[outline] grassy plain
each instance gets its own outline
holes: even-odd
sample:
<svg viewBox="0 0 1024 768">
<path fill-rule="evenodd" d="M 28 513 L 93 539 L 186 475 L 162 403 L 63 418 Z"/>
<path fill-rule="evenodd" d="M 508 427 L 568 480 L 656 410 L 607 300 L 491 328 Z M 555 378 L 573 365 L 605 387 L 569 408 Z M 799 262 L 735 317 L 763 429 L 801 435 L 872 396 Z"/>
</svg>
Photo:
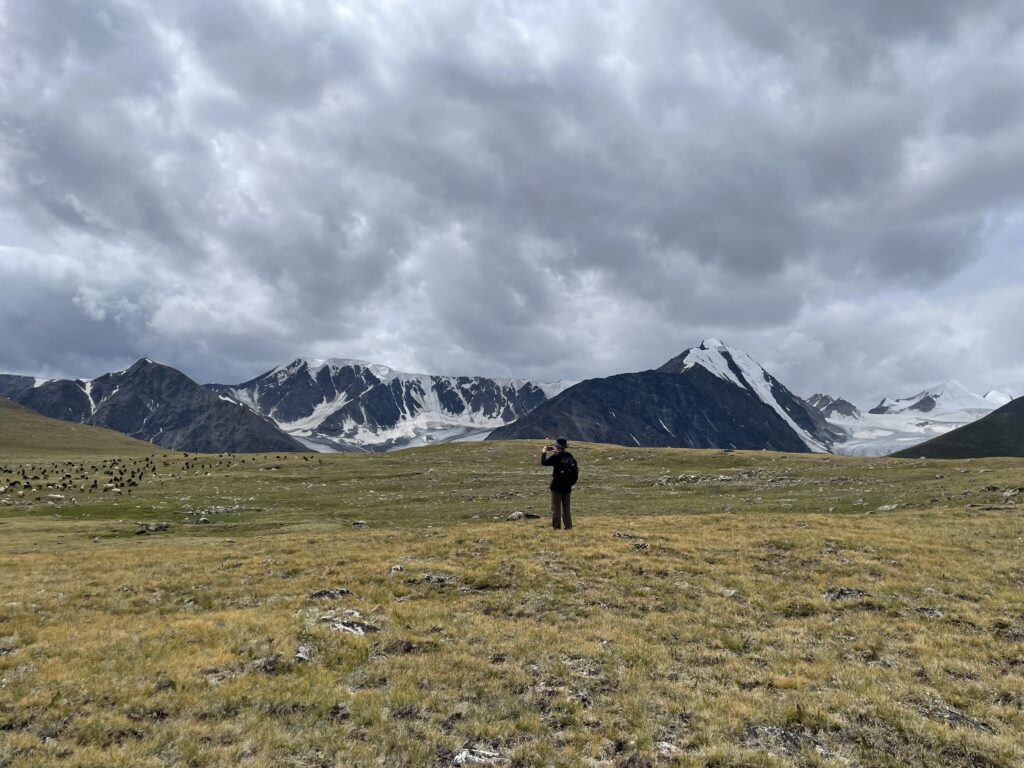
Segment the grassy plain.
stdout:
<svg viewBox="0 0 1024 768">
<path fill-rule="evenodd" d="M 69 501 L 50 503 L 45 487 L 0 507 L 0 766 L 444 766 L 491 760 L 507 766 L 1024 766 L 1024 515 L 1012 490 L 1024 485 L 1024 460 L 950 462 L 574 446 L 583 474 L 573 500 L 577 528 L 554 533 L 547 520 L 546 470 L 537 465 L 538 445 L 511 442 L 439 446 L 384 455 L 188 457 L 170 453 L 105 462 L 72 450 L 48 463 L 0 447 L 0 486 L 25 475 L 73 474 L 77 485 Z M 101 488 L 125 469 L 139 481 L 119 497 Z M 505 520 L 516 511 L 540 513 L 541 519 Z M 346 620 L 364 636 L 334 628 Z M 162 521 L 169 530 L 136 533 Z"/>
</svg>

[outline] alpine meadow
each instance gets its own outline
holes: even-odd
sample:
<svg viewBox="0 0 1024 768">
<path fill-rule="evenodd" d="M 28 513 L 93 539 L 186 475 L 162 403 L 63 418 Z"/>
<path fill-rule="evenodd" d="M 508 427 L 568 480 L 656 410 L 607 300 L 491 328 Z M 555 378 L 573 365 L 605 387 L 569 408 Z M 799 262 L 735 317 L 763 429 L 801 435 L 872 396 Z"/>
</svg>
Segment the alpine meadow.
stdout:
<svg viewBox="0 0 1024 768">
<path fill-rule="evenodd" d="M 0 764 L 12 766 L 328 766 L 419 765 L 1015 766 L 1024 761 L 1022 568 L 1021 460 L 940 461 L 850 458 L 818 455 L 575 445 L 583 473 L 575 501 L 576 528 L 552 536 L 532 445 L 520 441 L 455 444 L 378 454 L 183 455 L 112 444 L 103 429 L 75 427 L 16 410 L 33 424 L 36 447 L 0 445 L 0 486 L 24 479 L 40 491 L 0 495 L 0 549 L 5 594 L 0 610 Z M 52 499 L 45 482 L 68 476 L 73 488 Z M 96 450 L 67 439 L 84 428 L 97 435 Z"/>
</svg>

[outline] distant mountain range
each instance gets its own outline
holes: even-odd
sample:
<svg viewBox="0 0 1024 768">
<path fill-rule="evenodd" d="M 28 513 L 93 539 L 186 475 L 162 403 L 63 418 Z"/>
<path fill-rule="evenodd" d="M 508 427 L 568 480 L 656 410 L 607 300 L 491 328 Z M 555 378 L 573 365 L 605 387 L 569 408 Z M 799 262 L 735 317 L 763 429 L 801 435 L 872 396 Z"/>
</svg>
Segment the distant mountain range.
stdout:
<svg viewBox="0 0 1024 768">
<path fill-rule="evenodd" d="M 902 450 L 955 430 L 978 420 L 1012 399 L 1008 394 L 993 391 L 982 397 L 956 382 L 951 380 L 925 389 L 909 397 L 885 398 L 870 410 L 862 411 L 847 401 L 824 395 L 816 395 L 808 400 L 824 414 L 831 424 L 848 432 L 849 439 L 835 446 L 835 452 L 848 455 L 879 456 Z"/>
<path fill-rule="evenodd" d="M 646 446 L 707 447 L 880 455 L 910 447 L 983 418 L 1011 398 L 996 391 L 981 397 L 950 381 L 905 398 L 884 398 L 875 408 L 863 409 L 844 399 L 819 393 L 803 401 L 750 356 L 711 338 L 652 370 L 573 382 L 538 383 L 529 380 L 402 373 L 378 364 L 354 360 L 298 358 L 240 384 L 199 384 L 179 371 L 144 358 L 125 370 L 89 379 L 71 380 L 0 374 L 0 395 L 47 416 L 108 428 L 171 449 L 201 452 L 334 451 L 379 451 L 458 440 L 548 438 L 561 434 L 571 439 Z"/>
<path fill-rule="evenodd" d="M 240 385 L 207 385 L 214 391 L 232 398 L 274 421 L 284 431 L 312 450 L 384 450 L 464 439 L 481 439 L 493 429 L 515 421 L 569 386 L 570 382 L 536 383 L 523 379 L 503 379 L 402 373 L 383 366 L 361 361 L 337 359 L 321 360 L 299 358 L 286 365 L 278 367 Z"/>
<path fill-rule="evenodd" d="M 1017 398 L 976 421 L 922 443 L 892 454 L 902 458 L 918 458 L 955 459 L 1004 456 L 1024 456 L 1024 398 Z"/>
</svg>

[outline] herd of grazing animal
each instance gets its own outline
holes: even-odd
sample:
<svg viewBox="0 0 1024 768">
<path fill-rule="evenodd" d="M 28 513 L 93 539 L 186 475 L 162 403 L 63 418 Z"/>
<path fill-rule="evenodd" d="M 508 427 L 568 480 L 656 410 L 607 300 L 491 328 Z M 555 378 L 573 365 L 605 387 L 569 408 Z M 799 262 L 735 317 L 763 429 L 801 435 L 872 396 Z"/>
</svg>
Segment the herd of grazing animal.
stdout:
<svg viewBox="0 0 1024 768">
<path fill-rule="evenodd" d="M 55 504 L 78 504 L 77 494 L 110 493 L 117 495 L 128 494 L 148 475 L 155 476 L 157 471 L 154 457 L 145 457 L 138 459 L 109 459 L 92 462 L 62 461 L 49 464 L 28 464 L 17 466 L 0 466 L 0 498 L 11 493 L 18 499 Z"/>
<path fill-rule="evenodd" d="M 247 463 L 246 457 L 238 460 L 233 453 L 197 456 L 184 453 L 180 456 L 148 456 L 137 458 L 118 458 L 88 461 L 61 461 L 45 464 L 0 465 L 0 506 L 40 503 L 56 506 L 77 505 L 79 496 L 91 494 L 109 494 L 115 497 L 128 495 L 143 482 L 161 482 L 165 479 L 176 479 L 188 474 L 209 474 L 211 470 L 224 468 Z"/>
</svg>

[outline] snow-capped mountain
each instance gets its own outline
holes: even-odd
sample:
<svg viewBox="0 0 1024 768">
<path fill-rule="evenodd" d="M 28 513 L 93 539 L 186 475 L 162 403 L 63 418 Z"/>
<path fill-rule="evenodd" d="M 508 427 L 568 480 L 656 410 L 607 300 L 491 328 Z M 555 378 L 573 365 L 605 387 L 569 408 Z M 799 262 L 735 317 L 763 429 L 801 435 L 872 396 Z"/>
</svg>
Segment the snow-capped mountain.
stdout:
<svg viewBox="0 0 1024 768">
<path fill-rule="evenodd" d="M 304 446 L 281 431 L 273 422 L 234 402 L 202 387 L 180 371 L 143 358 L 124 371 L 105 374 L 93 379 L 42 379 L 28 376 L 0 375 L 0 394 L 46 416 L 108 428 L 170 449 L 201 452 L 228 452 L 303 451 Z"/>
<path fill-rule="evenodd" d="M 321 451 L 369 450 L 377 451 L 464 439 L 483 439 L 492 430 L 515 420 L 571 385 L 567 382 L 541 384 L 522 379 L 445 376 L 405 373 L 384 366 L 358 360 L 298 358 L 240 385 L 207 385 L 211 390 L 232 398 L 274 421 L 280 428 L 310 448 Z"/>
<path fill-rule="evenodd" d="M 903 450 L 932 439 L 980 419 L 1013 399 L 1010 395 L 993 390 L 984 396 L 978 395 L 954 380 L 948 380 L 907 397 L 882 399 L 880 403 L 865 413 L 855 416 L 836 413 L 829 417 L 830 422 L 846 430 L 851 438 L 835 448 L 835 452 L 849 455 L 880 456 Z"/>
<path fill-rule="evenodd" d="M 705 448 L 767 449 L 800 452 L 827 452 L 832 444 L 846 438 L 844 431 L 829 424 L 820 413 L 796 396 L 744 352 L 729 347 L 714 339 L 707 339 L 699 346 L 689 349 L 656 370 L 587 380 L 568 389 L 509 426 L 494 431 L 488 439 L 520 439 L 550 437 L 557 433 L 572 439 L 630 445 Z"/>
<path fill-rule="evenodd" d="M 1005 404 L 1009 399 L 998 402 L 1004 396 L 1000 393 L 990 391 L 991 399 L 975 394 L 955 380 L 948 380 L 906 398 L 895 399 L 885 398 L 868 412 L 872 414 L 893 414 L 910 412 L 927 413 L 945 413 L 979 411 L 988 412 L 1001 405 Z"/>
<path fill-rule="evenodd" d="M 696 366 L 703 367 L 717 377 L 749 392 L 774 411 L 800 438 L 811 452 L 828 452 L 835 443 L 845 440 L 844 432 L 830 425 L 819 411 L 791 392 L 776 379 L 760 364 L 743 351 L 727 346 L 717 339 L 706 339 L 698 346 L 687 350 L 658 369 L 663 372 L 680 373 Z"/>
</svg>

